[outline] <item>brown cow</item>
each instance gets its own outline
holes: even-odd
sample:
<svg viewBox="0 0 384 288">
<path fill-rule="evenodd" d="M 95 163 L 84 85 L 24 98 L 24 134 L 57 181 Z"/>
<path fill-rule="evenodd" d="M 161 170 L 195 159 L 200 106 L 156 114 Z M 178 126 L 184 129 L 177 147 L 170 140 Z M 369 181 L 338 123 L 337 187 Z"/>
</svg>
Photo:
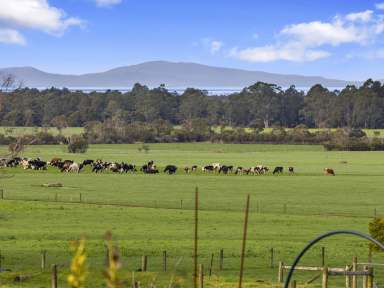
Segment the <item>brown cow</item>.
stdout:
<svg viewBox="0 0 384 288">
<path fill-rule="evenodd" d="M 57 167 L 58 165 L 62 160 L 62 158 L 52 158 L 50 162 L 48 162 L 48 164 L 54 167 Z"/>
<path fill-rule="evenodd" d="M 326 175 L 330 175 L 335 176 L 335 173 L 333 169 L 331 168 L 324 168 L 324 174 Z"/>
</svg>

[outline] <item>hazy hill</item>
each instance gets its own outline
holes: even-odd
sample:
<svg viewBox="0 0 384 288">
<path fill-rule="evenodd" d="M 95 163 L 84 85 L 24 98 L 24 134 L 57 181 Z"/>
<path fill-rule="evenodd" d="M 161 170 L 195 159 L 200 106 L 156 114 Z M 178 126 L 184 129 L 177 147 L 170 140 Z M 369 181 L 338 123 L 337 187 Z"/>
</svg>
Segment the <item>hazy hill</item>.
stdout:
<svg viewBox="0 0 384 288">
<path fill-rule="evenodd" d="M 316 84 L 320 84 L 330 87 L 337 87 L 344 86 L 350 82 L 342 80 L 330 79 L 316 76 L 289 75 L 270 73 L 259 71 L 252 71 L 208 66 L 194 63 L 177 63 L 161 61 L 156 61 L 117 68 L 103 72 L 78 75 L 67 75 L 47 73 L 31 67 L 4 68 L 0 70 L 0 74 L 14 74 L 19 80 L 23 80 L 25 86 L 32 87 L 101 87 L 105 88 L 130 87 L 137 82 L 153 87 L 163 83 L 170 87 L 244 87 L 259 81 L 274 83 L 281 86 L 289 86 L 293 84 L 297 86 L 306 87 Z"/>
</svg>

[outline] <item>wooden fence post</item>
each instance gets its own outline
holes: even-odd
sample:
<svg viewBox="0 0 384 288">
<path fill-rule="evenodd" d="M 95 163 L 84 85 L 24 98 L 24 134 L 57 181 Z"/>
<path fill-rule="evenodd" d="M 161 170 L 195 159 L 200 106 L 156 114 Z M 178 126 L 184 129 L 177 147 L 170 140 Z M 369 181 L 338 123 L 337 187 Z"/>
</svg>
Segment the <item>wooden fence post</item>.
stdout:
<svg viewBox="0 0 384 288">
<path fill-rule="evenodd" d="M 325 265 L 325 247 L 321 247 L 321 266 L 324 267 Z"/>
<path fill-rule="evenodd" d="M 4 190 L 2 189 L 0 189 L 0 195 L 2 201 L 4 198 Z"/>
<path fill-rule="evenodd" d="M 82 200 L 82 193 L 79 193 L 79 201 L 81 204 Z"/>
<path fill-rule="evenodd" d="M 367 281 L 367 288 L 372 288 L 373 286 L 373 276 L 374 278 L 373 268 L 374 267 L 370 266 L 368 268 L 369 273 Z"/>
<path fill-rule="evenodd" d="M 165 249 L 163 252 L 163 271 L 166 272 L 167 270 L 167 252 Z"/>
<path fill-rule="evenodd" d="M 351 286 L 351 277 L 348 275 L 346 275 L 345 278 L 345 288 L 350 288 Z M 351 268 L 348 264 L 347 266 L 346 264 L 345 271 L 350 271 L 350 267 Z"/>
<path fill-rule="evenodd" d="M 245 253 L 247 236 L 248 224 L 249 209 L 250 203 L 250 196 L 248 193 L 246 201 L 246 206 L 244 212 L 244 213 L 243 234 L 241 252 L 240 267 L 239 279 L 238 288 L 241 288 L 242 286 L 243 274 L 245 258 Z"/>
<path fill-rule="evenodd" d="M 198 258 L 198 219 L 199 199 L 199 192 L 197 186 L 195 189 L 195 212 L 194 216 L 195 220 L 194 227 L 194 256 L 193 254 L 194 262 L 194 284 L 194 288 L 197 288 L 198 266 L 198 262 L 197 264 Z"/>
<path fill-rule="evenodd" d="M 326 266 L 323 267 L 322 278 L 322 288 L 327 288 L 328 286 L 328 267 Z"/>
<path fill-rule="evenodd" d="M 364 275 L 363 278 L 363 288 L 367 288 L 368 286 L 368 275 Z M 366 264 L 363 268 L 363 271 L 368 272 L 368 267 Z"/>
<path fill-rule="evenodd" d="M 44 271 L 46 267 L 46 250 L 42 250 L 41 253 L 41 271 Z"/>
<path fill-rule="evenodd" d="M 211 278 L 212 274 L 213 264 L 214 257 L 214 253 L 212 253 L 211 256 L 211 258 L 209 270 L 209 275 Z"/>
<path fill-rule="evenodd" d="M 200 264 L 199 267 L 199 288 L 203 288 L 204 286 L 204 271 L 203 264 Z"/>
<path fill-rule="evenodd" d="M 293 288 L 296 288 L 297 287 L 297 283 L 296 280 L 292 280 L 291 282 L 291 286 L 289 287 Z"/>
<path fill-rule="evenodd" d="M 180 200 L 180 209 L 183 209 L 183 200 Z"/>
<path fill-rule="evenodd" d="M 274 248 L 271 248 L 270 251 L 270 268 L 274 268 Z"/>
<path fill-rule="evenodd" d="M 224 249 L 220 249 L 219 260 L 219 269 L 222 270 L 223 270 L 224 258 Z"/>
<path fill-rule="evenodd" d="M 284 273 L 283 268 L 284 264 L 281 260 L 279 263 L 278 276 L 278 283 L 282 283 L 283 281 Z"/>
<path fill-rule="evenodd" d="M 143 272 L 147 272 L 147 266 L 148 260 L 147 256 L 142 256 L 141 271 Z"/>
<path fill-rule="evenodd" d="M 57 288 L 58 281 L 57 280 L 57 266 L 55 263 L 53 266 L 52 264 L 51 280 L 51 288 Z"/>
<path fill-rule="evenodd" d="M 357 257 L 355 256 L 353 257 L 352 266 L 352 271 L 357 271 Z M 357 288 L 357 277 L 358 276 L 354 275 L 352 277 L 352 288 Z"/>
</svg>

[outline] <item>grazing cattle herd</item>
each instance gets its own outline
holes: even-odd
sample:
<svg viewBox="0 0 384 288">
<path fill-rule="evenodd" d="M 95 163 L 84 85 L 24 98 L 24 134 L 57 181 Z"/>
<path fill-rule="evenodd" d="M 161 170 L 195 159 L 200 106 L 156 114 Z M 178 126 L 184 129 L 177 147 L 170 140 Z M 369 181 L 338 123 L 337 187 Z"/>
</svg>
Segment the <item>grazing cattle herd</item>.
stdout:
<svg viewBox="0 0 384 288">
<path fill-rule="evenodd" d="M 134 173 L 138 172 L 136 165 L 123 162 L 107 162 L 100 160 L 94 160 L 88 159 L 78 163 L 72 160 L 64 160 L 61 158 L 54 158 L 47 162 L 42 160 L 39 158 L 32 159 L 16 157 L 11 159 L 0 159 L 0 167 L 21 167 L 25 170 L 29 169 L 34 170 L 47 170 L 48 166 L 55 167 L 61 172 L 68 172 L 79 173 L 89 166 L 92 172 L 97 174 L 105 171 L 109 171 L 115 173 Z M 232 165 L 222 165 L 219 163 L 214 163 L 200 167 L 201 171 L 208 174 L 212 173 L 228 175 L 228 174 L 241 175 L 267 175 L 270 170 L 269 168 L 263 165 L 258 165 L 251 167 L 235 167 Z M 150 161 L 140 167 L 139 171 L 145 174 L 156 174 L 161 173 L 153 161 Z M 178 167 L 174 165 L 166 165 L 162 172 L 171 175 L 176 174 Z M 197 165 L 184 167 L 185 174 L 195 173 L 199 170 Z M 284 174 L 284 166 L 276 166 L 272 172 L 273 175 Z M 331 168 L 324 168 L 324 174 L 335 176 L 335 171 Z M 294 167 L 288 167 L 288 173 L 292 174 L 296 173 Z"/>
</svg>

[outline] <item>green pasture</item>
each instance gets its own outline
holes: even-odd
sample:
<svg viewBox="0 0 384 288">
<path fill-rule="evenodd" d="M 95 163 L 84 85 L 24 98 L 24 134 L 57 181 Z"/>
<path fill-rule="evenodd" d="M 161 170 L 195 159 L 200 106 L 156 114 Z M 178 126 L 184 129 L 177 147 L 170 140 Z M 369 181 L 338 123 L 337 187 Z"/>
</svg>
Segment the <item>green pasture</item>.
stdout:
<svg viewBox="0 0 384 288">
<path fill-rule="evenodd" d="M 307 241 L 321 233 L 336 229 L 350 229 L 367 232 L 372 216 L 384 214 L 384 152 L 326 152 L 321 146 L 293 145 L 256 145 L 191 143 L 187 144 L 149 144 L 149 153 L 139 152 L 140 145 L 92 145 L 86 154 L 68 154 L 64 146 L 29 146 L 24 153 L 24 157 L 39 157 L 45 160 L 57 157 L 79 161 L 98 158 L 108 161 L 124 161 L 139 166 L 153 159 L 161 170 L 167 164 L 177 165 L 180 169 L 176 175 L 115 174 L 111 173 L 92 174 L 89 167 L 80 174 L 61 173 L 51 167 L 46 171 L 26 171 L 19 168 L 4 168 L 0 170 L 0 187 L 4 192 L 4 200 L 0 200 L 0 246 L 3 268 L 9 268 L 12 272 L 0 272 L 0 287 L 49 287 L 49 266 L 54 263 L 60 265 L 60 287 L 66 287 L 65 279 L 70 258 L 69 241 L 84 236 L 87 241 L 88 260 L 90 273 L 88 287 L 104 287 L 102 273 L 105 256 L 103 234 L 110 230 L 122 252 L 121 279 L 130 284 L 133 271 L 139 269 L 142 254 L 149 257 L 148 273 L 135 272 L 135 277 L 141 281 L 144 287 L 153 280 L 157 287 L 168 287 L 172 278 L 178 287 L 190 287 L 192 283 L 193 219 L 194 191 L 197 186 L 200 194 L 199 259 L 208 275 L 212 252 L 214 256 L 211 278 L 207 276 L 207 287 L 235 287 L 239 270 L 244 205 L 247 193 L 251 195 L 251 204 L 245 266 L 245 281 L 249 287 L 272 287 L 276 285 L 278 260 L 290 263 Z M 356 255 L 361 263 L 367 262 L 368 253 L 367 242 L 348 236 L 337 236 L 314 248 L 302 262 L 307 265 L 320 265 L 321 246 L 326 247 L 326 263 L 332 267 L 344 267 Z M 237 176 L 196 173 L 187 175 L 181 170 L 185 166 L 210 164 L 214 162 L 245 167 L 257 165 L 295 167 L 296 173 L 292 175 Z M 47 270 L 40 273 L 40 250 L 47 250 Z M 298 271 L 297 279 L 300 285 L 317 274 Z M 330 278 L 330 286 L 344 287 L 344 277 Z M 162 272 L 162 250 L 168 253 L 168 272 Z M 383 267 L 378 266 L 376 280 L 379 286 L 384 284 Z M 218 254 L 224 248 L 224 270 L 218 270 Z M 19 274 L 32 276 L 22 283 L 13 282 L 14 277 Z M 322 170 L 326 167 L 335 169 L 336 176 L 324 176 Z M 375 263 L 384 263 L 384 257 L 378 252 L 372 256 Z M 48 183 L 63 183 L 63 188 L 47 188 L 41 186 Z M 270 248 L 275 250 L 274 265 L 270 268 Z M 6 154 L 6 147 L 0 147 L 0 154 Z M 319 286 L 321 281 L 314 281 L 313 286 Z"/>
</svg>

